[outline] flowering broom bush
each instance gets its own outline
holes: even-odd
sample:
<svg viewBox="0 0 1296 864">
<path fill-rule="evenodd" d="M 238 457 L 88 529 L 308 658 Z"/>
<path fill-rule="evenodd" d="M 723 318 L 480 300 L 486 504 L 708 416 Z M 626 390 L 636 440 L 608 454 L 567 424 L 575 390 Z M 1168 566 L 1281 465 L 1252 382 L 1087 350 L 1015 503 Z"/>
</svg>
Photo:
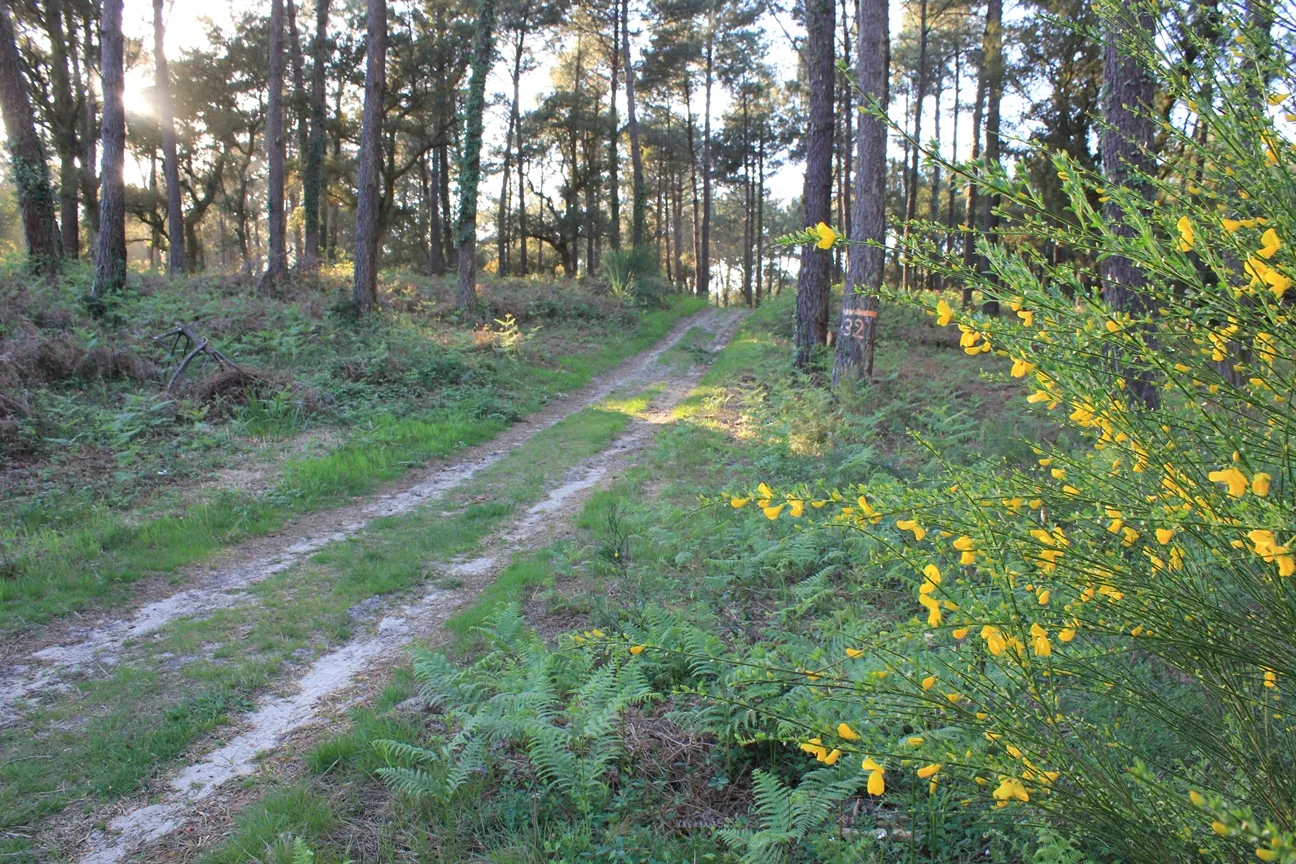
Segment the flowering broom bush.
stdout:
<svg viewBox="0 0 1296 864">
<path fill-rule="evenodd" d="M 837 640 L 802 652 L 818 665 L 771 665 L 747 675 L 754 682 L 800 675 L 807 695 L 778 702 L 782 733 L 801 746 L 811 767 L 856 773 L 866 793 L 882 800 L 895 789 L 952 790 L 955 801 L 1000 817 L 1061 822 L 1123 861 L 1296 861 L 1296 494 L 1292 301 L 1296 299 L 1296 155 L 1284 131 L 1296 116 L 1287 112 L 1287 50 L 1230 6 L 1219 45 L 1202 39 L 1201 55 L 1220 57 L 1189 74 L 1151 38 L 1126 46 L 1155 71 L 1174 107 L 1160 129 L 1167 144 L 1154 169 L 1122 188 L 1058 155 L 1051 157 L 1068 203 L 1066 218 L 1058 219 L 1020 175 L 981 174 L 984 194 L 1000 194 L 1014 247 L 979 240 L 989 272 L 973 272 L 920 239 L 905 252 L 917 261 L 1002 303 L 1002 318 L 902 295 L 889 300 L 927 306 L 939 325 L 959 328 L 963 351 L 1002 357 L 1004 374 L 1022 381 L 1022 397 L 1087 442 L 1083 450 L 1035 442 L 1038 465 L 1024 472 L 998 464 L 948 465 L 941 484 L 925 489 L 893 484 L 851 489 L 759 488 L 729 495 L 729 504 L 767 517 L 865 533 L 879 575 L 901 565 L 912 590 L 912 622 L 853 644 Z M 1111 307 L 1101 295 L 1100 263 L 1118 256 L 1134 263 L 1144 279 L 1138 313 Z M 1048 243 L 1072 250 L 1059 264 L 1037 252 Z M 1123 211 L 1123 227 L 1103 216 L 1109 202 Z M 1134 395 L 1134 381 L 1155 386 L 1155 398 Z M 813 243 L 825 235 L 822 225 L 796 240 Z"/>
</svg>

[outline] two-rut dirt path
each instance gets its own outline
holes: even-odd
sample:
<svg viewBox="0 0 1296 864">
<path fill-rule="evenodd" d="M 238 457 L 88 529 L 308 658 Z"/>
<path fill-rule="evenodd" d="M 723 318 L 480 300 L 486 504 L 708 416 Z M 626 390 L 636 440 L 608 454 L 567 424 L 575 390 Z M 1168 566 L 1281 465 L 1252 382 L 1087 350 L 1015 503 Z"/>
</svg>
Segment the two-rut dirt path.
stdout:
<svg viewBox="0 0 1296 864">
<path fill-rule="evenodd" d="M 579 503 L 602 481 L 628 462 L 651 438 L 657 425 L 672 422 L 674 409 L 697 384 L 704 370 L 696 366 L 678 375 L 657 362 L 694 327 L 711 333 L 710 350 L 718 350 L 731 339 L 743 315 L 712 308 L 682 321 L 657 345 L 488 443 L 462 453 L 381 496 L 303 520 L 296 530 L 231 551 L 227 559 L 240 562 L 210 569 L 195 578 L 190 588 L 146 602 L 127 617 L 102 620 L 30 652 L 27 661 L 0 672 L 0 713 L 62 685 L 73 676 L 116 661 L 130 641 L 176 620 L 254 601 L 247 587 L 287 569 L 332 542 L 360 533 L 371 519 L 407 512 L 440 499 L 540 431 L 620 390 L 662 386 L 645 412 L 605 448 L 572 467 L 546 496 L 510 525 L 479 543 L 474 557 L 443 565 L 440 575 L 463 583 L 455 591 L 427 586 L 412 599 L 384 610 L 372 627 L 314 661 L 296 680 L 291 692 L 262 700 L 212 751 L 193 755 L 190 762 L 154 788 L 154 798 L 120 802 L 103 814 L 109 830 L 89 832 L 76 848 L 60 850 L 82 862 L 113 864 L 127 860 L 181 828 L 229 780 L 250 775 L 288 737 L 316 721 L 325 710 L 360 700 L 373 678 L 364 672 L 397 663 L 413 640 L 434 641 L 443 623 L 455 610 L 469 604 L 517 552 L 540 548 L 552 540 Z"/>
<path fill-rule="evenodd" d="M 21 644 L 0 648 L 0 725 L 18 718 L 23 701 L 65 688 L 68 681 L 96 667 L 112 667 L 128 643 L 154 633 L 176 619 L 200 617 L 219 610 L 254 602 L 248 588 L 297 564 L 330 544 L 360 533 L 374 519 L 402 514 L 436 500 L 500 460 L 537 433 L 620 390 L 644 386 L 660 378 L 657 361 L 693 328 L 713 331 L 725 316 L 713 307 L 679 321 L 659 343 L 598 378 L 581 391 L 556 401 L 490 440 L 415 473 L 379 495 L 303 517 L 281 532 L 232 547 L 213 565 L 198 569 L 186 580 L 190 586 L 178 592 L 171 589 L 172 578 L 141 586 L 139 593 L 148 599 L 126 615 L 104 615 L 89 621 L 83 615 L 73 623 L 55 624 L 42 633 L 25 634 Z"/>
</svg>

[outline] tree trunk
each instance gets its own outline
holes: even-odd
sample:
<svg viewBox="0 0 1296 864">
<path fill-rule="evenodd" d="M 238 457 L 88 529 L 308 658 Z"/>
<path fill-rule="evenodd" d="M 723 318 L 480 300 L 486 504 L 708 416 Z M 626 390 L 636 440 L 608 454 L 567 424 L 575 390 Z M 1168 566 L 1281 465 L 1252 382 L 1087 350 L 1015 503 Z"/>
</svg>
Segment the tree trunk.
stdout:
<svg viewBox="0 0 1296 864">
<path fill-rule="evenodd" d="M 1107 22 L 1103 59 L 1104 90 L 1103 109 L 1105 124 L 1100 136 L 1102 166 L 1109 185 L 1130 188 L 1147 197 L 1150 191 L 1140 176 L 1154 169 L 1150 152 L 1154 134 L 1152 117 L 1155 84 L 1139 60 L 1124 53 L 1120 44 L 1122 31 L 1139 28 L 1151 31 L 1155 25 L 1149 14 L 1124 12 L 1120 17 Z M 1121 256 L 1111 256 L 1102 263 L 1103 297 L 1113 310 L 1141 319 L 1152 315 L 1156 311 L 1152 299 L 1144 290 L 1145 282 L 1142 271 L 1131 261 Z M 1113 373 L 1123 380 L 1126 396 L 1132 406 L 1153 409 L 1159 406 L 1160 398 L 1156 375 L 1148 366 L 1145 357 L 1119 363 Z M 1123 210 L 1114 200 L 1105 203 L 1102 217 L 1123 237 L 1133 237 L 1135 232 L 1126 222 Z M 1151 330 L 1144 330 L 1148 350 L 1155 350 Z"/>
<path fill-rule="evenodd" d="M 970 272 L 977 264 L 975 246 L 978 209 L 978 185 L 974 177 L 966 183 L 962 259 L 963 267 Z M 981 139 L 984 105 L 987 88 L 986 65 L 983 60 L 978 76 L 976 99 L 974 106 L 972 126 L 972 141 L 970 158 L 974 163 L 981 158 Z M 964 308 L 971 306 L 973 290 L 972 283 L 965 280 L 962 291 L 961 303 Z"/>
<path fill-rule="evenodd" d="M 454 233 L 454 216 L 450 203 L 449 169 L 450 159 L 449 155 L 450 145 L 448 141 L 443 141 L 438 149 L 437 177 L 439 184 L 438 192 L 441 205 L 442 245 L 444 261 L 447 268 L 455 266 L 457 260 Z"/>
<path fill-rule="evenodd" d="M 876 292 L 882 283 L 885 258 L 885 195 L 887 168 L 887 128 L 885 122 L 870 114 L 861 114 L 856 135 L 857 164 L 850 239 L 859 245 L 850 246 L 833 373 L 833 385 L 856 376 L 865 381 L 871 381 L 877 329 L 878 303 Z M 884 113 L 888 105 L 889 43 L 888 0 L 861 0 L 857 10 L 857 78 L 864 105 L 875 97 Z"/>
<path fill-rule="evenodd" d="M 609 239 L 612 249 L 620 249 L 622 245 L 619 176 L 619 150 L 620 123 L 617 111 L 617 99 L 622 51 L 621 46 L 621 34 L 622 21 L 619 5 L 613 15 L 613 35 L 611 49 L 609 53 L 610 75 L 610 101 L 609 105 L 610 131 L 608 146 L 608 178 L 610 211 L 609 218 Z"/>
<path fill-rule="evenodd" d="M 525 38 L 527 20 L 524 16 L 516 32 L 514 59 L 511 75 L 513 86 L 513 97 L 510 111 L 503 157 L 502 182 L 497 221 L 497 273 L 500 277 L 507 275 L 508 241 L 507 225 L 509 192 L 512 166 L 511 161 L 515 136 L 520 150 L 520 120 L 519 111 L 521 66 L 524 58 Z"/>
<path fill-rule="evenodd" d="M 356 239 L 353 286 L 353 304 L 358 314 L 367 314 L 377 303 L 377 270 L 378 266 L 381 198 L 382 129 L 386 88 L 387 12 L 386 0 L 367 0 L 367 25 L 365 93 L 360 144 L 356 220 Z"/>
<path fill-rule="evenodd" d="M 438 199 L 439 179 L 436 155 L 434 152 L 431 157 L 424 159 L 426 175 L 426 204 L 428 211 L 428 233 L 429 253 L 427 265 L 429 276 L 436 277 L 444 275 L 445 269 L 442 247 L 442 232 L 441 217 Z"/>
<path fill-rule="evenodd" d="M 520 239 L 519 254 L 518 275 L 525 277 L 529 273 L 528 262 L 528 243 L 525 194 L 525 166 L 524 151 L 521 145 L 520 132 L 521 128 L 519 119 L 519 144 L 517 158 L 517 174 L 518 204 L 517 208 L 518 230 Z"/>
<path fill-rule="evenodd" d="M 905 223 L 903 234 L 903 250 L 902 289 L 909 292 L 913 287 L 912 256 L 908 250 L 911 234 L 911 223 L 915 219 L 918 188 L 918 164 L 922 142 L 921 135 L 922 111 L 926 96 L 927 76 L 926 63 L 928 43 L 928 0 L 921 0 L 919 16 L 919 53 L 914 105 L 914 123 L 913 140 L 910 150 L 910 161 L 907 167 L 908 179 L 906 192 Z M 993 3 L 1002 0 L 989 0 Z"/>
<path fill-rule="evenodd" d="M 806 56 L 809 96 L 809 125 L 804 185 L 805 219 L 807 225 L 813 226 L 831 219 L 832 149 L 834 133 L 834 73 L 835 10 L 833 0 L 806 0 Z M 826 343 L 828 318 L 830 253 L 809 243 L 803 248 L 798 278 L 794 335 L 794 362 L 797 369 L 806 369 L 810 363 L 816 346 Z"/>
<path fill-rule="evenodd" d="M 59 183 L 61 244 L 64 257 L 75 259 L 79 253 L 78 174 L 75 162 L 79 145 L 77 138 L 77 111 L 70 80 L 68 64 L 68 48 L 62 18 L 62 0 L 48 0 L 45 12 L 46 29 L 51 45 L 50 78 L 55 118 L 52 138 L 60 163 Z"/>
<path fill-rule="evenodd" d="M 985 156 L 988 167 L 997 169 L 1001 156 L 1000 129 L 1000 107 L 1003 91 L 1004 66 L 1002 36 L 1002 0 L 987 0 L 987 13 L 983 53 L 987 81 L 985 127 Z M 985 197 L 980 229 L 985 236 L 990 237 L 997 231 L 998 223 L 997 209 L 1000 203 L 998 195 L 992 194 Z M 987 314 L 995 315 L 999 314 L 999 302 L 995 299 L 988 299 L 982 307 Z"/>
<path fill-rule="evenodd" d="M 327 32 L 330 0 L 316 0 L 316 29 L 311 52 L 313 61 L 310 100 L 310 135 L 303 155 L 304 163 L 302 174 L 304 221 L 304 246 L 299 264 L 304 273 L 317 272 L 320 261 L 323 172 L 323 162 L 325 142 L 325 84 L 326 62 L 331 52 Z"/>
<path fill-rule="evenodd" d="M 935 143 L 935 151 L 939 156 L 941 148 L 941 105 L 944 85 L 941 68 L 937 68 L 935 76 L 933 97 L 934 109 L 933 139 Z M 937 160 L 933 165 L 931 184 L 929 191 L 928 221 L 934 225 L 939 217 L 940 191 L 942 173 L 940 164 Z M 923 288 L 940 290 L 939 277 L 926 270 L 922 275 Z"/>
<path fill-rule="evenodd" d="M 285 52 L 284 37 L 283 4 L 294 0 L 271 0 L 270 22 L 268 95 L 266 121 L 266 142 L 268 153 L 267 209 L 269 247 L 266 270 L 261 283 L 263 288 L 273 288 L 286 270 L 286 220 L 284 208 L 285 161 L 283 94 Z"/>
<path fill-rule="evenodd" d="M 0 0 L 0 105 L 12 161 L 29 260 L 34 271 L 41 274 L 58 272 L 62 253 L 60 233 L 54 214 L 54 198 L 41 141 L 36 131 L 34 117 L 22 71 L 7 0 Z M 120 32 L 120 7 L 118 7 L 118 28 Z"/>
<path fill-rule="evenodd" d="M 756 210 L 756 229 L 755 296 L 755 303 L 758 307 L 762 300 L 762 283 L 764 271 L 764 240 L 765 168 L 765 126 L 763 122 L 758 132 L 757 173 Z"/>
<path fill-rule="evenodd" d="M 754 186 L 751 163 L 749 94 L 745 89 L 742 94 L 742 116 L 743 120 L 742 135 L 744 212 L 743 217 L 743 271 L 742 292 L 745 305 L 750 308 L 755 306 L 752 276 L 754 233 L 753 216 L 752 212 L 754 205 Z"/>
<path fill-rule="evenodd" d="M 87 231 L 87 247 L 90 255 L 97 257 L 100 206 L 99 197 L 99 179 L 95 172 L 98 163 L 97 148 L 102 124 L 96 120 L 97 109 L 94 81 L 91 72 L 93 39 L 92 28 L 86 26 L 81 51 L 77 51 L 78 42 L 74 30 L 75 16 L 68 14 L 69 32 L 68 43 L 73 49 L 72 59 L 74 92 L 84 94 L 80 102 L 81 108 L 78 119 L 81 150 L 79 157 L 80 167 L 78 174 L 82 212 Z M 82 72 L 82 57 L 84 61 L 84 76 Z"/>
<path fill-rule="evenodd" d="M 703 139 L 703 190 L 701 238 L 697 280 L 697 292 L 699 296 L 710 297 L 710 244 L 712 196 L 711 106 L 714 72 L 714 30 L 715 24 L 713 10 L 709 4 L 705 54 L 705 109 Z"/>
<path fill-rule="evenodd" d="M 309 128 L 308 124 L 309 100 L 305 87 L 303 70 L 304 62 L 301 40 L 296 21 L 296 0 L 285 0 L 288 32 L 288 48 L 291 65 L 293 85 L 293 95 L 291 102 L 297 125 L 296 150 L 299 178 L 303 172 L 309 144 Z M 303 247 L 302 227 L 299 222 L 294 228 L 294 245 L 296 262 L 300 268 L 304 256 Z M 300 204 L 298 185 L 293 184 L 288 193 L 287 213 L 292 214 Z"/>
<path fill-rule="evenodd" d="M 696 123 L 691 108 L 690 86 L 686 80 L 683 90 L 688 124 L 690 186 L 692 210 L 691 230 L 694 259 L 694 289 L 696 294 L 702 295 L 700 284 L 701 242 L 701 230 L 700 203 L 697 178 L 698 159 L 696 149 Z"/>
<path fill-rule="evenodd" d="M 183 215 L 181 203 L 176 135 L 173 115 L 168 68 L 165 53 L 165 26 L 163 20 L 163 0 L 154 0 L 154 27 L 155 87 L 157 97 L 163 154 L 163 175 L 166 188 L 168 255 L 168 272 L 177 276 L 185 271 L 185 260 Z"/>
<path fill-rule="evenodd" d="M 456 295 L 456 305 L 459 310 L 468 311 L 476 297 L 476 221 L 478 188 L 480 179 L 485 87 L 493 53 L 493 31 L 495 20 L 494 0 L 480 0 L 471 64 L 471 71 L 464 114 L 466 121 L 458 182 L 460 193 L 458 231 L 458 275 Z"/>
<path fill-rule="evenodd" d="M 334 99 L 334 131 L 332 151 L 332 162 L 336 171 L 341 161 L 342 120 L 341 105 L 343 86 L 342 73 L 340 69 L 338 85 Z M 340 202 L 334 202 L 330 219 L 330 228 L 328 236 L 328 252 L 327 257 L 330 262 L 336 261 L 337 255 L 337 248 L 339 243 L 341 206 Z"/>
<path fill-rule="evenodd" d="M 102 150 L 99 232 L 95 277 L 90 297 L 97 302 L 109 294 L 118 292 L 125 286 L 127 257 L 125 230 L 125 187 L 124 183 L 125 119 L 123 98 L 124 80 L 124 42 L 122 30 L 123 0 L 103 0 L 101 30 L 101 76 L 103 89 Z"/>
<path fill-rule="evenodd" d="M 636 109 L 634 75 L 628 30 L 629 0 L 621 0 L 621 10 L 622 20 L 621 31 L 626 90 L 628 131 L 630 140 L 633 180 L 632 244 L 636 248 L 643 244 L 646 230 L 646 215 L 647 205 L 643 163 Z"/>
<path fill-rule="evenodd" d="M 951 162 L 958 162 L 958 132 L 960 109 L 961 87 L 961 56 L 957 49 L 954 53 L 954 68 L 955 76 L 952 145 L 951 150 Z M 954 180 L 955 176 L 952 172 L 947 194 L 945 251 L 947 256 L 952 254 L 954 235 L 954 215 L 956 192 Z"/>
</svg>

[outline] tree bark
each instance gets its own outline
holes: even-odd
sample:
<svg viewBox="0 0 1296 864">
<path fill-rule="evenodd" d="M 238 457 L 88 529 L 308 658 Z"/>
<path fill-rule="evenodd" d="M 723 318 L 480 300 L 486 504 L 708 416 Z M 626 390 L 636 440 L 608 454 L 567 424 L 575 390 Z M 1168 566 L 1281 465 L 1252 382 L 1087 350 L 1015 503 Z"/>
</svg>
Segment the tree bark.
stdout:
<svg viewBox="0 0 1296 864">
<path fill-rule="evenodd" d="M 885 259 L 885 196 L 887 165 L 887 127 L 885 121 L 870 114 L 861 114 L 856 134 L 857 164 L 850 238 L 857 245 L 850 245 L 833 373 L 833 385 L 856 376 L 865 381 L 871 381 L 877 329 L 878 303 L 876 292 L 882 283 Z M 889 0 L 861 0 L 857 8 L 857 78 L 864 105 L 874 98 L 884 113 L 889 103 Z"/>
<path fill-rule="evenodd" d="M 79 253 L 78 174 L 75 162 L 79 146 L 77 135 L 77 110 L 69 76 L 68 59 L 68 44 L 63 26 L 63 0 L 48 0 L 45 12 L 46 31 L 51 45 L 50 81 L 55 116 L 52 131 L 53 142 L 60 161 L 59 184 L 61 245 L 64 257 L 75 259 Z"/>
<path fill-rule="evenodd" d="M 627 106 L 627 122 L 630 141 L 633 178 L 632 245 L 637 248 L 643 244 L 646 230 L 646 215 L 647 205 L 642 153 L 641 149 L 636 107 L 634 75 L 628 29 L 629 0 L 621 0 L 622 25 L 621 30 Z"/>
<path fill-rule="evenodd" d="M 283 4 L 294 0 L 271 0 L 270 18 L 268 95 L 266 121 L 266 142 L 268 154 L 267 213 L 269 247 L 266 270 L 262 279 L 262 287 L 272 288 L 285 272 L 287 264 L 286 241 L 286 218 L 284 210 L 285 158 L 283 95 L 285 52 L 284 35 Z"/>
<path fill-rule="evenodd" d="M 961 86 L 961 56 L 957 49 L 954 53 L 954 70 L 955 74 L 954 89 L 953 131 L 952 135 L 951 162 L 958 162 L 958 131 L 960 110 Z M 952 254 L 954 234 L 954 215 L 956 192 L 955 176 L 952 172 L 947 193 L 945 250 L 947 256 Z"/>
<path fill-rule="evenodd" d="M 909 149 L 908 180 L 906 187 L 905 223 L 903 234 L 903 248 L 902 289 L 908 291 L 913 288 L 912 257 L 907 250 L 911 235 L 911 223 L 915 219 L 918 188 L 918 164 L 922 142 L 921 137 L 922 111 L 926 96 L 927 78 L 926 63 L 928 43 L 928 0 L 921 0 L 919 18 L 919 56 L 915 90 L 913 142 Z M 989 0 L 993 3 L 1002 0 Z"/>
<path fill-rule="evenodd" d="M 176 135 L 173 114 L 169 75 L 165 49 L 165 27 L 163 19 L 163 0 L 154 0 L 154 35 L 155 87 L 157 96 L 163 155 L 163 176 L 166 189 L 168 254 L 168 272 L 175 276 L 185 271 L 183 215 L 181 203 Z"/>
<path fill-rule="evenodd" d="M 513 95 L 509 116 L 503 160 L 501 187 L 497 221 L 497 275 L 507 276 L 508 251 L 509 247 L 507 225 L 510 186 L 512 166 L 511 162 L 515 139 L 520 150 L 520 112 L 519 108 L 521 68 L 525 54 L 525 37 L 528 17 L 524 15 L 515 33 L 514 54 L 511 76 L 513 87 Z"/>
<path fill-rule="evenodd" d="M 40 139 L 36 131 L 34 117 L 21 67 L 15 36 L 7 0 L 0 0 L 0 104 L 10 151 L 30 265 L 36 273 L 51 274 L 58 271 L 62 254 L 62 243 L 54 212 L 54 195 L 48 175 L 48 168 Z"/>
<path fill-rule="evenodd" d="M 1001 157 L 1000 126 L 1000 107 L 1002 98 L 1004 69 L 1002 29 L 1002 0 L 987 0 L 986 22 L 983 52 L 987 80 L 985 124 L 985 156 L 988 167 L 994 169 L 998 167 Z M 981 219 L 981 230 L 984 236 L 991 237 L 997 230 L 999 218 L 996 211 L 1000 203 L 998 194 L 992 194 L 985 197 Z M 987 299 L 982 308 L 988 314 L 995 315 L 999 314 L 999 302 L 995 299 Z"/>
<path fill-rule="evenodd" d="M 834 73 L 835 9 L 833 0 L 807 0 L 805 14 L 807 31 L 806 50 L 809 97 L 809 131 L 807 137 L 806 166 L 804 183 L 805 221 L 809 227 L 831 219 L 832 151 L 834 132 Z M 800 271 L 798 276 L 794 336 L 794 363 L 797 369 L 806 369 L 813 358 L 815 347 L 826 342 L 829 307 L 829 272 L 832 254 L 808 243 L 802 250 Z"/>
<path fill-rule="evenodd" d="M 1126 13 L 1107 22 L 1103 59 L 1104 92 L 1103 109 L 1105 124 L 1100 137 L 1102 165 L 1109 185 L 1130 188 L 1147 197 L 1150 191 L 1143 177 L 1154 168 L 1150 151 L 1155 130 L 1152 118 L 1155 83 L 1138 60 L 1124 53 L 1120 44 L 1123 30 L 1139 28 L 1152 31 L 1154 23 L 1149 13 Z M 1111 256 L 1104 261 L 1101 270 L 1104 298 L 1113 310 L 1138 318 L 1150 317 L 1155 311 L 1155 304 L 1146 292 L 1144 275 L 1132 261 L 1120 256 Z M 1132 406 L 1153 409 L 1160 405 L 1160 395 L 1156 377 L 1144 359 L 1135 357 L 1132 365 L 1118 361 L 1113 363 L 1115 376 L 1123 380 L 1126 396 Z M 1114 200 L 1104 204 L 1103 218 L 1123 237 L 1134 237 L 1134 229 L 1126 223 L 1124 211 Z M 1144 340 L 1148 350 L 1155 350 L 1151 329 L 1144 329 Z"/>
<path fill-rule="evenodd" d="M 304 245 L 300 266 L 304 272 L 316 272 L 320 261 L 323 173 L 323 162 L 325 142 L 325 83 L 326 61 L 331 52 L 327 32 L 330 0 L 316 0 L 316 30 L 312 45 L 312 74 L 310 100 L 310 136 L 304 155 L 303 181 Z"/>
<path fill-rule="evenodd" d="M 476 224 L 478 188 L 480 179 L 485 89 L 493 54 L 493 33 L 495 21 L 495 0 L 480 0 L 471 63 L 471 70 L 465 111 L 466 123 L 458 182 L 460 193 L 458 231 L 458 274 L 455 304 L 460 311 L 468 311 L 476 296 Z"/>
<path fill-rule="evenodd" d="M 708 17 L 705 52 L 705 109 L 703 139 L 703 184 L 702 225 L 697 280 L 697 295 L 704 297 L 710 297 L 710 243 L 712 203 L 711 105 L 714 74 L 714 0 L 710 0 L 708 7 Z"/>
<path fill-rule="evenodd" d="M 103 89 L 102 152 L 98 247 L 96 258 L 96 275 L 91 291 L 92 300 L 101 301 L 106 295 L 120 291 L 125 286 L 127 257 L 125 233 L 125 203 L 124 166 L 125 144 L 124 83 L 124 42 L 122 30 L 123 0 L 103 0 L 101 30 L 101 76 Z"/>
<path fill-rule="evenodd" d="M 68 43 L 73 49 L 72 60 L 74 92 L 82 94 L 78 120 L 81 149 L 79 156 L 80 166 L 78 177 L 84 222 L 87 229 L 87 245 L 90 256 L 97 256 L 100 206 L 99 195 L 99 178 L 96 174 L 99 136 L 102 132 L 102 123 L 96 119 L 98 110 L 93 77 L 91 73 L 93 38 L 92 28 L 86 26 L 81 49 L 77 50 L 78 43 L 74 30 L 75 16 L 68 15 Z M 82 75 L 82 59 L 84 63 L 84 75 Z"/>
<path fill-rule="evenodd" d="M 353 286 L 353 304 L 358 315 L 368 314 L 377 303 L 377 273 L 380 227 L 379 222 L 382 193 L 380 178 L 382 155 L 382 131 L 386 82 L 387 12 L 385 0 L 367 0 L 367 48 L 364 109 L 363 108 L 358 180 L 358 199 L 356 215 L 356 241 Z"/>
<path fill-rule="evenodd" d="M 979 202 L 978 185 L 974 178 L 966 183 L 962 261 L 965 270 L 971 271 L 977 264 L 975 244 Z M 986 65 L 983 58 L 977 81 L 976 101 L 974 105 L 972 125 L 972 140 L 970 158 L 973 163 L 981 158 L 981 139 L 984 105 L 987 88 Z M 972 283 L 965 280 L 962 291 L 961 304 L 965 309 L 971 305 L 973 290 Z"/>
<path fill-rule="evenodd" d="M 609 239 L 612 249 L 620 249 L 622 244 L 621 227 L 619 162 L 619 138 L 621 131 L 617 108 L 617 95 L 619 84 L 621 57 L 621 30 L 622 22 L 619 4 L 613 15 L 613 36 L 611 49 L 609 53 L 610 75 L 610 101 L 609 105 L 610 131 L 608 146 L 609 228 Z"/>
</svg>

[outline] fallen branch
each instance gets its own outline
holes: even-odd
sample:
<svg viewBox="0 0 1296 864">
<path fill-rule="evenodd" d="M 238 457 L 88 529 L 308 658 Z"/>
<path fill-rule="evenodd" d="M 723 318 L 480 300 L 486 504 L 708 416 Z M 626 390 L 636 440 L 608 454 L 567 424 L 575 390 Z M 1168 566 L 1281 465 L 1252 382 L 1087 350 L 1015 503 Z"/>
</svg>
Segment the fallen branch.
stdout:
<svg viewBox="0 0 1296 864">
<path fill-rule="evenodd" d="M 174 372 L 170 375 L 164 389 L 168 394 L 180 379 L 192 361 L 200 355 L 204 355 L 223 369 L 227 368 L 236 370 L 246 375 L 251 375 L 222 352 L 211 346 L 207 339 L 198 335 L 187 325 L 178 323 L 173 330 L 156 337 L 155 341 L 162 342 L 170 339 L 169 356 L 176 356 L 183 341 L 184 355 Z"/>
</svg>

